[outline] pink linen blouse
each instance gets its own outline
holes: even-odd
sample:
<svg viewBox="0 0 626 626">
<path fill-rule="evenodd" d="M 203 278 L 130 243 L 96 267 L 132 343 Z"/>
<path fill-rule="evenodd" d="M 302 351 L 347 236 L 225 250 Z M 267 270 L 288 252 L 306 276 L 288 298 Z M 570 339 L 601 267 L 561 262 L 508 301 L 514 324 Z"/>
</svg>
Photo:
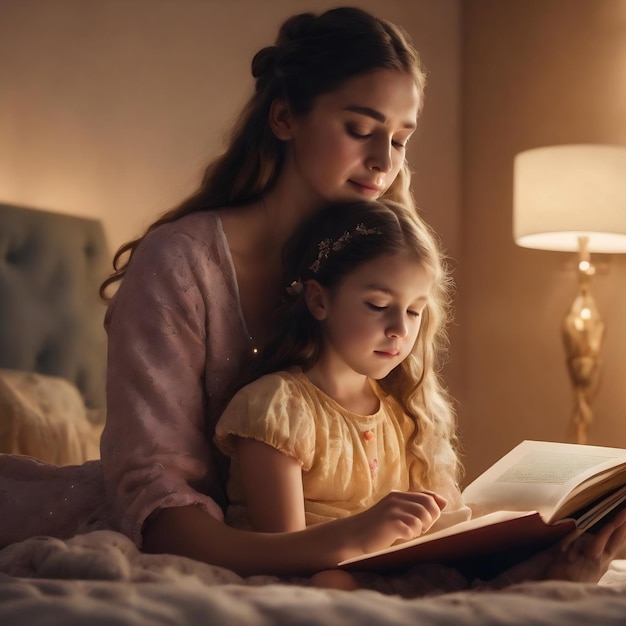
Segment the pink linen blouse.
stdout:
<svg viewBox="0 0 626 626">
<path fill-rule="evenodd" d="M 233 382 L 246 358 L 252 357 L 252 341 L 243 318 L 234 266 L 218 214 L 212 211 L 195 213 L 159 227 L 148 234 L 137 248 L 124 278 L 107 311 L 104 323 L 108 333 L 107 418 L 101 444 L 101 455 L 107 499 L 113 508 L 113 516 L 122 531 L 141 546 L 143 523 L 156 509 L 196 504 L 218 519 L 223 520 L 224 488 L 227 478 L 225 460 L 212 443 L 215 425 L 229 399 Z"/>
</svg>

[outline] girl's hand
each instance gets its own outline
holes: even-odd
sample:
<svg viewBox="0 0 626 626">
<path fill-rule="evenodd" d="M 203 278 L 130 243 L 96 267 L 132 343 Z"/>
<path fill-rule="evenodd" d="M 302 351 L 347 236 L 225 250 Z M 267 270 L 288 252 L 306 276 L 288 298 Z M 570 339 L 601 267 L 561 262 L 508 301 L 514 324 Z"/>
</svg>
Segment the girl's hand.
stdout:
<svg viewBox="0 0 626 626">
<path fill-rule="evenodd" d="M 419 536 L 428 530 L 438 519 L 447 502 L 443 497 L 431 492 L 402 492 L 392 491 L 374 506 L 363 512 L 341 520 L 345 525 L 347 542 L 354 548 L 354 556 L 368 553 L 388 547 L 398 541 L 409 540 Z"/>
</svg>

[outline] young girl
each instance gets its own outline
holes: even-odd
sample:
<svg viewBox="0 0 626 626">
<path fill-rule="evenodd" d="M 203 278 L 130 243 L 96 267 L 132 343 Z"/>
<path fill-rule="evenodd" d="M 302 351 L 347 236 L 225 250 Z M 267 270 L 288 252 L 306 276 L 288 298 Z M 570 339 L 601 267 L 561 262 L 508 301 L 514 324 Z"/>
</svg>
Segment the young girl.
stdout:
<svg viewBox="0 0 626 626">
<path fill-rule="evenodd" d="M 392 202 L 360 202 L 332 204 L 306 222 L 288 245 L 285 261 L 286 300 L 277 312 L 276 331 L 258 358 L 253 376 L 261 376 L 240 390 L 231 401 L 216 426 L 216 442 L 231 459 L 227 521 L 235 526 L 266 532 L 292 531 L 364 511 L 393 491 L 419 492 L 414 514 L 417 524 L 415 535 L 469 518 L 470 512 L 460 499 L 453 413 L 437 374 L 444 334 L 448 279 L 432 234 L 416 214 Z"/>
<path fill-rule="evenodd" d="M 422 531 L 469 518 L 469 509 L 462 505 L 458 486 L 458 463 L 454 448 L 456 439 L 453 413 L 437 373 L 444 333 L 448 280 L 434 238 L 417 215 L 392 202 L 358 201 L 331 205 L 311 218 L 288 244 L 285 265 L 287 292 L 274 324 L 277 331 L 259 355 L 253 376 L 261 376 L 235 394 L 216 426 L 216 442 L 231 459 L 228 519 L 233 525 L 268 532 L 290 531 L 364 511 L 393 490 L 425 493 L 417 515 Z"/>
<path fill-rule="evenodd" d="M 275 45 L 261 49 L 251 62 L 256 87 L 235 128 L 226 151 L 209 166 L 197 192 L 150 227 L 147 235 L 122 247 L 115 259 L 116 272 L 102 287 L 119 284 L 104 321 L 108 332 L 107 419 L 101 445 L 101 461 L 67 469 L 38 464 L 26 458 L 0 456 L 0 495 L 4 513 L 0 528 L 0 546 L 38 533 L 66 537 L 95 528 L 118 528 L 146 550 L 179 554 L 234 570 L 242 574 L 304 574 L 332 567 L 339 561 L 420 533 L 423 495 L 410 492 L 393 493 L 361 513 L 289 533 L 253 533 L 224 525 L 226 464 L 212 444 L 215 425 L 229 399 L 228 392 L 242 367 L 267 341 L 274 312 L 282 296 L 280 248 L 297 227 L 329 201 L 388 198 L 411 207 L 405 146 L 415 127 L 423 99 L 424 75 L 414 49 L 401 29 L 356 8 L 340 8 L 320 14 L 299 14 L 283 23 Z M 609 536 L 597 537 L 587 560 L 600 574 L 624 537 L 622 524 Z M 542 563 L 535 567 L 534 577 L 553 575 Z"/>
</svg>

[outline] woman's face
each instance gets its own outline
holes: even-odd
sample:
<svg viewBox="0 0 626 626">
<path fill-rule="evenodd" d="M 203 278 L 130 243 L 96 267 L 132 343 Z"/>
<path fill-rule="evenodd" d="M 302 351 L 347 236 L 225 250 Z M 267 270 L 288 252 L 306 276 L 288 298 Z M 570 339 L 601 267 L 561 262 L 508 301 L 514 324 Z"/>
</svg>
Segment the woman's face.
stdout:
<svg viewBox="0 0 626 626">
<path fill-rule="evenodd" d="M 350 79 L 334 92 L 320 95 L 310 112 L 292 120 L 286 171 L 297 180 L 311 200 L 318 202 L 380 198 L 393 182 L 405 160 L 406 145 L 415 128 L 420 104 L 419 92 L 412 75 L 390 70 L 378 70 Z"/>
</svg>

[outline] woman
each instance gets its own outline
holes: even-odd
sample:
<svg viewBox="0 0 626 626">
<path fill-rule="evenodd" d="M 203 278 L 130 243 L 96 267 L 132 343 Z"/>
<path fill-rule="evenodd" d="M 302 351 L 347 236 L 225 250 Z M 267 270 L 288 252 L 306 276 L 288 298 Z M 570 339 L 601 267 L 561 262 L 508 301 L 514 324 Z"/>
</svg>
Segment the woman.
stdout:
<svg viewBox="0 0 626 626">
<path fill-rule="evenodd" d="M 330 200 L 370 199 L 385 195 L 411 205 L 405 146 L 415 127 L 422 100 L 424 77 L 416 52 L 398 28 L 357 9 L 338 9 L 317 16 L 305 14 L 292 17 L 282 26 L 275 46 L 262 49 L 251 63 L 257 89 L 239 119 L 226 152 L 210 165 L 197 193 L 150 228 L 147 237 L 121 248 L 133 257 L 103 287 L 124 276 L 106 316 L 109 337 L 108 418 L 102 441 L 102 461 L 108 495 L 123 531 L 148 550 L 174 552 L 247 573 L 300 573 L 330 566 L 343 557 L 414 535 L 415 515 L 407 526 L 403 513 L 418 508 L 414 494 L 400 495 L 401 505 L 384 501 L 355 522 L 276 538 L 228 529 L 221 520 L 227 467 L 209 441 L 242 365 L 264 344 L 281 291 L 281 249 L 285 240 L 306 217 Z M 285 542 L 289 548 L 276 548 L 277 542 Z"/>
</svg>

